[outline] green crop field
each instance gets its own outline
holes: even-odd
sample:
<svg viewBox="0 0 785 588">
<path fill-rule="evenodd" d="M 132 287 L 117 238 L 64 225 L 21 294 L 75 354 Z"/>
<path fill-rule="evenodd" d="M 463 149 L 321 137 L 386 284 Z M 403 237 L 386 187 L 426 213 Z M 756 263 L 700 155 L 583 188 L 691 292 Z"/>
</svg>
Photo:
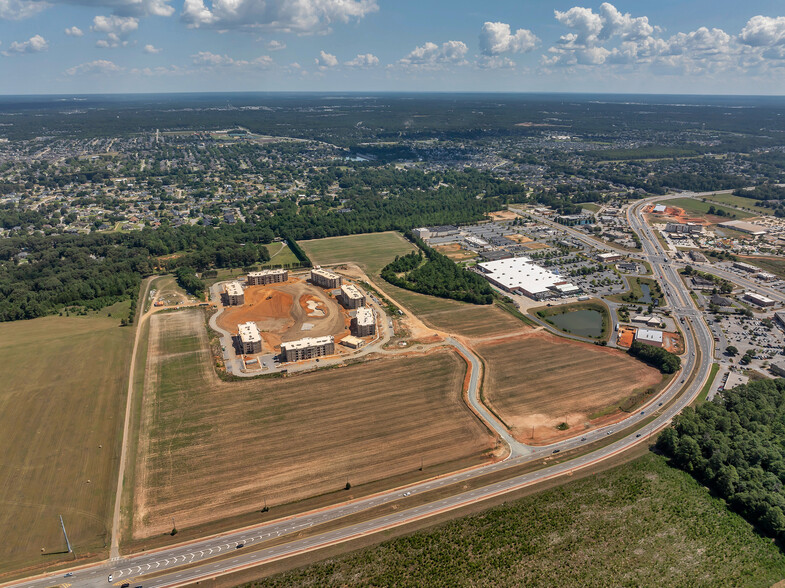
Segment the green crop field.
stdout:
<svg viewBox="0 0 785 588">
<path fill-rule="evenodd" d="M 785 259 L 773 257 L 752 257 L 742 256 L 741 261 L 755 265 L 768 272 L 775 274 L 781 278 L 785 278 Z"/>
<path fill-rule="evenodd" d="M 385 265 L 394 259 L 396 255 L 404 255 L 415 250 L 414 246 L 406 240 L 398 232 L 389 232 L 362 234 L 327 238 L 298 242 L 314 264 L 332 264 L 344 262 L 354 262 L 364 268 L 369 277 L 375 277 Z"/>
<path fill-rule="evenodd" d="M 736 196 L 732 194 L 715 194 L 717 195 L 707 196 L 706 199 L 714 203 L 726 204 L 746 209 L 753 214 L 773 214 L 775 209 L 765 206 L 756 206 L 757 203 L 764 202 L 754 199 L 740 196 Z"/>
<path fill-rule="evenodd" d="M 125 396 L 133 329 L 118 327 L 120 318 L 128 315 L 129 304 L 117 304 L 89 317 L 50 317 L 0 324 L 0 378 L 3 384 L 0 394 L 0 445 L 3 457 L 0 472 L 0 533 L 5 539 L 0 546 L 0 572 L 30 566 L 53 565 L 68 559 L 58 517 L 62 515 L 72 544 L 79 557 L 102 552 L 108 543 L 125 405 Z"/>
<path fill-rule="evenodd" d="M 529 586 L 591 587 L 620 586 L 771 586 L 785 577 L 785 556 L 774 543 L 757 535 L 749 525 L 685 473 L 669 467 L 661 457 L 648 455 L 612 470 L 429 529 L 256 582 L 253 588 L 388 586 L 483 586 L 506 587 Z"/>
<path fill-rule="evenodd" d="M 708 214 L 709 207 L 714 206 L 715 209 L 722 210 L 726 212 L 725 220 L 743 219 L 756 216 L 750 213 L 731 208 L 727 208 L 711 202 L 704 202 L 700 199 L 686 198 L 678 198 L 663 202 L 669 206 L 673 206 L 681 208 L 689 215 L 704 216 Z"/>
</svg>

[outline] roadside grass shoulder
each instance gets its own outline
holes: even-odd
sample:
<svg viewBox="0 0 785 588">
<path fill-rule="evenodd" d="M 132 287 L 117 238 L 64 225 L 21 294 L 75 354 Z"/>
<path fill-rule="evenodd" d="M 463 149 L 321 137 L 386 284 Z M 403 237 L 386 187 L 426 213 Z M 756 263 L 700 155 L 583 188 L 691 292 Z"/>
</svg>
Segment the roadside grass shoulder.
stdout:
<svg viewBox="0 0 785 588">
<path fill-rule="evenodd" d="M 513 586 L 528 585 L 552 585 L 557 577 L 559 586 L 647 585 L 770 586 L 785 576 L 785 557 L 777 546 L 756 534 L 748 523 L 728 509 L 688 475 L 668 466 L 663 458 L 649 454 L 623 466 L 435 527 L 247 585 L 252 588 L 407 585 L 428 586 L 457 585 Z"/>
</svg>

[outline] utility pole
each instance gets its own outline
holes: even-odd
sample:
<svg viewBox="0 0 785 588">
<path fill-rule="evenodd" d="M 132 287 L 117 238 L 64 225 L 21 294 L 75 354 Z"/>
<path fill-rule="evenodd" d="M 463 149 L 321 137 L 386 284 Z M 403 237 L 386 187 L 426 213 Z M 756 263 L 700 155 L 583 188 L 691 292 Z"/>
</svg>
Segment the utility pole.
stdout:
<svg viewBox="0 0 785 588">
<path fill-rule="evenodd" d="M 73 553 L 73 551 L 65 529 L 63 520 L 62 515 L 59 515 L 62 530 L 64 535 L 68 550 L 68 553 Z"/>
</svg>

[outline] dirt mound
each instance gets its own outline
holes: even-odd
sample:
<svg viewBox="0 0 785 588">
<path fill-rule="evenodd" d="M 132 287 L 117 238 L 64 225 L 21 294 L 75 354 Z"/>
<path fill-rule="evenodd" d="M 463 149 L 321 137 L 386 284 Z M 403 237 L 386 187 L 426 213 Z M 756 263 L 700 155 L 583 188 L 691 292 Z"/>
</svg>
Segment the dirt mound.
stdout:
<svg viewBox="0 0 785 588">
<path fill-rule="evenodd" d="M 260 329 L 278 332 L 284 330 L 293 324 L 294 320 L 291 314 L 293 303 L 293 296 L 286 292 L 266 286 L 251 286 L 245 290 L 245 305 L 226 308 L 217 319 L 217 324 L 222 328 L 231 332 L 236 332 L 238 324 L 251 321 L 258 323 Z"/>
</svg>

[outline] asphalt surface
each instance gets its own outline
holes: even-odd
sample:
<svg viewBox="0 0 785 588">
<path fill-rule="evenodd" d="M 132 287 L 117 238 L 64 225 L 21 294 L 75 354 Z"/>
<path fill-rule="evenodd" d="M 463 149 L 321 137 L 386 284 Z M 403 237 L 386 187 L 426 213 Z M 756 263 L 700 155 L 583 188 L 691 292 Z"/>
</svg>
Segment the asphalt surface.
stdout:
<svg viewBox="0 0 785 588">
<path fill-rule="evenodd" d="M 131 586 L 160 587 L 181 585 L 348 540 L 468 505 L 586 467 L 625 451 L 667 425 L 671 419 L 697 396 L 710 371 L 713 338 L 676 270 L 651 230 L 641 219 L 641 207 L 657 198 L 640 202 L 631 208 L 630 223 L 642 240 L 644 257 L 650 261 L 656 277 L 662 281 L 669 307 L 677 318 L 685 336 L 685 353 L 682 357 L 682 370 L 663 393 L 622 422 L 593 430 L 583 436 L 541 447 L 529 447 L 514 441 L 506 432 L 504 438 L 511 446 L 510 456 L 504 461 L 452 474 L 323 509 L 184 544 L 87 566 L 73 571 L 73 577 L 64 578 L 65 571 L 15 583 L 9 585 L 41 588 L 58 584 L 79 587 L 118 585 L 128 581 Z M 630 430 L 623 438 L 579 457 L 476 489 L 456 493 L 440 500 L 421 505 L 407 506 L 407 499 L 418 494 L 551 456 L 559 452 L 579 448 L 604 439 L 623 430 Z M 398 509 L 392 514 L 302 538 L 297 537 L 299 532 L 333 520 L 398 501 Z M 468 396 L 472 407 L 497 431 L 500 424 L 479 401 L 479 363 L 477 357 L 458 342 L 450 340 L 468 359 L 473 367 Z M 251 551 L 251 547 L 268 539 L 291 535 L 291 541 L 281 545 Z M 699 365 L 693 335 L 702 352 Z M 685 383 L 692 372 L 696 375 L 688 387 Z M 655 420 L 643 425 L 643 421 L 653 416 Z M 154 578 L 144 578 L 153 573 L 162 574 Z M 194 564 L 192 568 L 182 569 L 186 564 Z"/>
</svg>

